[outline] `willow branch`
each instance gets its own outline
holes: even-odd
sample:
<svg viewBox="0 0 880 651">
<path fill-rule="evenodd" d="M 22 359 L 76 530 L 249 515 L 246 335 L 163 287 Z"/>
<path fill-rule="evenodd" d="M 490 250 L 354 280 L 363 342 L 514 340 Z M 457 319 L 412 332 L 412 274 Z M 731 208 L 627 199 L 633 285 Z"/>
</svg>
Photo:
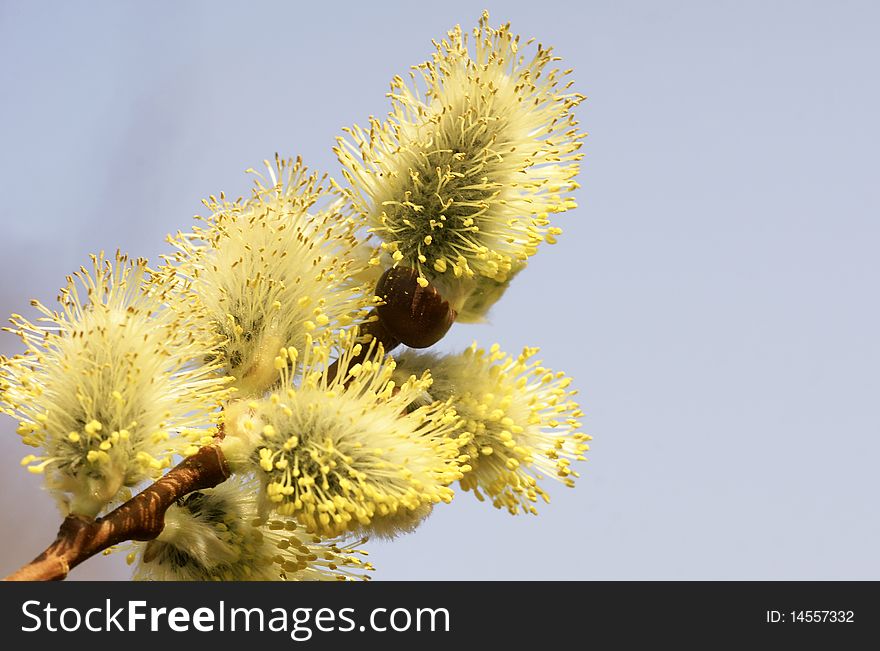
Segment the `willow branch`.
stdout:
<svg viewBox="0 0 880 651">
<path fill-rule="evenodd" d="M 229 478 L 229 469 L 223 454 L 218 445 L 214 443 L 203 447 L 195 454 L 187 458 L 146 489 L 105 516 L 95 519 L 74 515 L 68 516 L 62 523 L 55 541 L 40 555 L 5 579 L 9 581 L 43 581 L 64 579 L 71 569 L 91 557 L 112 546 L 128 540 L 145 541 L 154 539 L 163 531 L 165 511 L 180 498 L 191 492 L 216 486 Z"/>
<path fill-rule="evenodd" d="M 129 540 L 146 541 L 155 539 L 163 530 L 165 511 L 179 499 L 191 492 L 216 486 L 229 478 L 229 469 L 222 452 L 216 442 L 202 448 L 143 491 L 107 515 L 97 519 L 71 515 L 63 521 L 55 541 L 38 557 L 5 579 L 12 581 L 65 579 L 72 568 L 109 547 Z M 384 299 L 360 332 L 372 336 L 388 352 L 402 343 L 415 348 L 428 347 L 443 337 L 455 320 L 457 314 L 434 286 L 421 287 L 417 271 L 394 266 L 385 272 L 377 285 L 376 295 Z M 338 371 L 338 362 L 334 362 L 328 370 L 328 379 L 332 379 Z M 366 349 L 349 361 L 353 364 L 362 360 L 369 353 Z M 217 438 L 223 438 L 222 427 Z"/>
<path fill-rule="evenodd" d="M 217 443 L 200 448 L 196 454 L 189 457 L 143 491 L 104 517 L 93 519 L 75 515 L 68 516 L 62 523 L 55 541 L 38 557 L 6 578 L 7 581 L 44 581 L 65 579 L 71 569 L 91 557 L 114 545 L 130 540 L 145 541 L 154 539 L 163 531 L 165 511 L 180 498 L 191 492 L 216 486 L 229 478 L 229 468 Z M 389 351 L 400 342 L 376 319 L 366 325 L 364 332 L 373 336 Z M 331 377 L 336 374 L 336 362 L 328 372 Z M 222 438 L 222 429 L 217 438 Z"/>
</svg>

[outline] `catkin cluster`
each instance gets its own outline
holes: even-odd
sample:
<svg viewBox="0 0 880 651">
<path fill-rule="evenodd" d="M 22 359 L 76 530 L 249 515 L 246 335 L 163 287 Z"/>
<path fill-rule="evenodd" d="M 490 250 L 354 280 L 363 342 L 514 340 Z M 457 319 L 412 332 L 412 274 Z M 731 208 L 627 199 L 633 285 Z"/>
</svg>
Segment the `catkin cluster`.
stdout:
<svg viewBox="0 0 880 651">
<path fill-rule="evenodd" d="M 64 514 L 99 517 L 202 445 L 218 445 L 234 476 L 220 485 L 183 496 L 166 513 L 164 530 L 155 540 L 133 546 L 136 578 L 155 580 L 313 580 L 366 578 L 360 547 L 368 535 L 390 537 L 413 530 L 438 505 L 452 501 L 456 485 L 513 513 L 535 513 L 538 499 L 549 500 L 546 477 L 572 487 L 589 445 L 569 378 L 542 365 L 532 347 L 515 356 L 475 345 L 458 354 L 394 350 L 400 342 L 429 346 L 454 322 L 481 322 L 539 248 L 560 236 L 557 214 L 573 209 L 583 137 L 573 111 L 582 100 L 552 50 L 520 39 L 506 24 L 494 29 L 485 13 L 471 34 L 454 27 L 426 61 L 392 80 L 388 116 L 344 130 L 334 150 L 343 169 L 340 182 L 309 171 L 299 158 L 267 161 L 247 197 L 211 196 L 193 228 L 168 237 L 173 250 L 154 269 L 144 260 L 99 255 L 67 281 L 54 310 L 35 302 L 37 319 L 13 315 L 11 329 L 25 342 L 22 354 L 0 360 L 0 409 L 17 420 L 22 441 L 35 449 L 21 464 L 44 477 Z M 435 321 L 437 336 L 418 336 Z"/>
</svg>

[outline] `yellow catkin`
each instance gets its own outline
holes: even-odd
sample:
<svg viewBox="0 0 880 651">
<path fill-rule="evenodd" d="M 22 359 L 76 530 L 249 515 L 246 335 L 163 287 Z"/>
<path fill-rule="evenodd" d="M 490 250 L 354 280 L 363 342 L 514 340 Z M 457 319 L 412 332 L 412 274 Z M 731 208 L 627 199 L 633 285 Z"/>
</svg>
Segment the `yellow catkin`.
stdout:
<svg viewBox="0 0 880 651">
<path fill-rule="evenodd" d="M 348 183 L 347 194 L 381 240 L 388 262 L 416 268 L 424 280 L 439 283 L 448 297 L 474 321 L 477 305 L 465 306 L 480 277 L 504 284 L 544 242 L 554 240 L 560 229 L 550 226 L 548 215 L 572 209 L 583 138 L 572 110 L 585 98 L 570 90 L 569 72 L 556 68 L 557 58 L 549 48 L 521 43 L 508 24 L 493 29 L 486 13 L 470 35 L 457 26 L 437 45 L 430 61 L 414 66 L 411 82 L 398 75 L 391 81 L 391 111 L 386 121 L 371 119 L 368 127 L 349 128 L 334 148 Z"/>
<path fill-rule="evenodd" d="M 201 326 L 203 314 L 195 307 L 169 308 L 170 284 L 148 272 L 145 259 L 130 261 L 121 253 L 110 259 L 93 255 L 91 266 L 71 275 L 59 298 L 59 309 L 52 310 L 34 301 L 40 316 L 34 323 L 16 314 L 11 321 L 27 348 L 24 354 L 0 361 L 0 409 L 18 419 L 23 440 L 42 451 L 27 458 L 29 468 L 46 476 L 47 487 L 58 497 L 64 510 L 93 517 L 123 489 L 156 476 L 214 425 L 219 406 L 229 396 L 228 384 L 217 364 L 204 361 L 215 357 L 221 344 L 217 336 Z"/>
<path fill-rule="evenodd" d="M 226 340 L 219 359 L 234 380 L 240 396 L 262 394 L 278 377 L 273 361 L 280 346 L 301 347 L 307 335 L 314 336 L 361 322 L 375 302 L 372 291 L 376 281 L 366 282 L 360 275 L 372 277 L 369 262 L 372 251 L 362 241 L 357 231 L 363 227 L 363 218 L 348 214 L 344 204 L 323 186 L 323 179 L 309 173 L 300 159 L 290 160 L 277 157 L 273 165 L 267 162 L 265 174 L 256 174 L 256 184 L 250 197 L 233 201 L 212 197 L 204 203 L 212 213 L 189 233 L 179 233 L 170 240 L 178 250 L 163 270 L 185 280 L 181 285 L 189 299 L 204 305 L 213 328 Z"/>
<path fill-rule="evenodd" d="M 206 581 L 210 580 L 309 581 L 368 580 L 372 565 L 364 559 L 367 553 L 359 548 L 365 540 L 345 542 L 337 539 L 321 539 L 309 533 L 292 519 L 280 517 L 261 518 L 258 503 L 258 487 L 255 481 L 234 477 L 214 488 L 190 494 L 168 509 L 165 518 L 165 527 L 157 539 L 145 544 L 135 544 L 130 562 L 137 561 L 134 578 L 140 580 Z"/>
<path fill-rule="evenodd" d="M 249 438 L 253 442 L 256 471 L 263 483 L 265 504 L 280 514 L 294 517 L 309 530 L 326 535 L 337 535 L 352 529 L 368 531 L 373 520 L 382 519 L 384 529 L 394 518 L 409 524 L 412 514 L 427 505 L 451 501 L 453 492 L 449 485 L 463 475 L 456 461 L 461 443 L 457 437 L 458 422 L 448 404 L 438 403 L 408 411 L 408 405 L 430 385 L 430 375 L 407 378 L 399 384 L 392 381 L 394 363 L 374 341 L 358 364 L 351 359 L 361 347 L 354 332 L 332 338 L 324 338 L 305 348 L 296 362 L 282 368 L 280 389 L 227 424 L 227 436 Z M 329 370 L 330 360 L 338 357 L 334 373 Z M 293 384 L 294 377 L 302 377 L 298 385 Z"/>
<path fill-rule="evenodd" d="M 470 439 L 462 447 L 460 460 L 467 468 L 460 484 L 482 500 L 484 492 L 496 507 L 505 508 L 513 514 L 537 512 L 534 503 L 540 498 L 549 502 L 549 496 L 539 482 L 546 477 L 554 478 L 571 487 L 579 474 L 571 468 L 571 461 L 584 461 L 591 437 L 580 431 L 582 412 L 574 398 L 576 392 L 569 389 L 570 379 L 560 372 L 553 372 L 534 359 L 538 349 L 526 348 L 516 357 L 504 353 L 496 344 L 488 350 L 478 349 L 475 344 L 460 354 L 444 356 L 406 352 L 398 356 L 399 374 L 419 373 L 429 369 L 435 379 L 429 391 L 432 398 L 451 401 Z"/>
</svg>

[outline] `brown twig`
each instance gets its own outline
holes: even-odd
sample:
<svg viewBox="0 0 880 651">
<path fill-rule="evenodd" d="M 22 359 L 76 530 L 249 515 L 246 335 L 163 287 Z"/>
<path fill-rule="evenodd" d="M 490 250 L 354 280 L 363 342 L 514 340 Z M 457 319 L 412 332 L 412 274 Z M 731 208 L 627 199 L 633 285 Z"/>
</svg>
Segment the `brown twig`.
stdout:
<svg viewBox="0 0 880 651">
<path fill-rule="evenodd" d="M 145 541 L 154 539 L 163 531 L 165 511 L 177 500 L 194 491 L 213 487 L 229 478 L 229 469 L 222 452 L 216 443 L 203 447 L 195 454 L 186 459 L 149 487 L 105 516 L 96 520 L 74 515 L 69 516 L 63 521 L 55 541 L 38 557 L 6 578 L 7 581 L 63 580 L 72 568 L 98 553 L 116 544 L 129 540 Z"/>
</svg>

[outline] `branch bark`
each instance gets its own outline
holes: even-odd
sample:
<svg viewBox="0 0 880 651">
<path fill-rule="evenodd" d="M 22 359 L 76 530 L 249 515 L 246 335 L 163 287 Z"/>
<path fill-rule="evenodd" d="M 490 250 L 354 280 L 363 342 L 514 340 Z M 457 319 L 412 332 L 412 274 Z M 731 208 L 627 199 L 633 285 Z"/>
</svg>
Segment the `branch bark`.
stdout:
<svg viewBox="0 0 880 651">
<path fill-rule="evenodd" d="M 38 557 L 6 578 L 7 581 L 43 581 L 64 579 L 72 568 L 113 545 L 129 540 L 144 541 L 155 539 L 163 530 L 165 511 L 180 498 L 191 492 L 216 486 L 229 478 L 229 468 L 217 443 L 202 447 L 196 454 L 187 458 L 146 489 L 105 516 L 94 520 L 72 514 L 63 521 L 55 541 Z"/>
</svg>

